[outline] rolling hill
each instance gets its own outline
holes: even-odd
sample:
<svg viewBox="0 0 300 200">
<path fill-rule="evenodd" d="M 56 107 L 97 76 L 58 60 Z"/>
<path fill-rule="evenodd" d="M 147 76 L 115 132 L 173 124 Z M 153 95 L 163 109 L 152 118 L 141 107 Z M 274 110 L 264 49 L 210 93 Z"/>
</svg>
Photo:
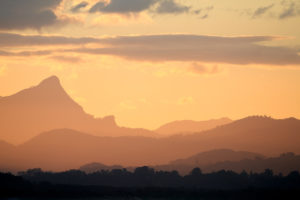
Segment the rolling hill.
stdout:
<svg viewBox="0 0 300 200">
<path fill-rule="evenodd" d="M 107 165 L 138 166 L 149 165 L 147 166 L 162 165 L 175 160 L 192 156 L 199 153 L 216 149 L 231 149 L 235 151 L 246 151 L 250 152 L 254 151 L 267 156 L 277 156 L 284 152 L 291 152 L 300 153 L 300 139 L 299 135 L 300 131 L 300 121 L 296 119 L 292 118 L 280 120 L 264 117 L 248 117 L 208 131 L 187 135 L 179 135 L 163 138 L 154 138 L 137 136 L 111 137 L 100 137 L 68 129 L 55 130 L 42 133 L 23 144 L 14 147 L 14 155 L 1 155 L 11 158 L 15 158 L 15 167 L 26 168 L 40 167 L 46 170 L 63 170 L 73 168 L 78 168 L 87 163 L 98 162 Z"/>
<path fill-rule="evenodd" d="M 232 120 L 228 118 L 219 118 L 221 119 L 216 119 L 204 121 L 183 120 L 175 121 L 165 124 L 159 127 L 158 129 L 154 130 L 154 132 L 158 133 L 161 135 L 168 136 L 176 134 L 187 134 L 204 131 L 215 128 L 218 126 L 224 125 L 232 122 Z"/>
</svg>

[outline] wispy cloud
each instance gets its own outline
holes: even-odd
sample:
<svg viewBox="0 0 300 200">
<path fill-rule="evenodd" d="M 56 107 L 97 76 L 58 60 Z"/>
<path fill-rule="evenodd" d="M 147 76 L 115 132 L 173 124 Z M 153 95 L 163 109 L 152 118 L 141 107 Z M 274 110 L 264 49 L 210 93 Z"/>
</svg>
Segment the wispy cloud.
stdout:
<svg viewBox="0 0 300 200">
<path fill-rule="evenodd" d="M 73 56 L 69 56 L 59 55 L 61 56 L 55 55 L 57 56 L 53 56 L 49 57 L 50 59 L 62 62 L 73 63 L 78 63 L 82 61 L 82 58 L 81 58 L 77 56 L 78 57 Z"/>
<path fill-rule="evenodd" d="M 173 0 L 163 0 L 158 6 L 155 11 L 160 14 L 176 14 L 188 12 L 191 10 L 191 7 L 189 6 L 182 5 L 178 3 Z"/>
<path fill-rule="evenodd" d="M 199 12 L 193 10 L 191 6 L 189 6 L 179 3 L 175 0 L 111 0 L 108 2 L 101 0 L 100 0 L 92 6 L 89 10 L 90 13 L 98 13 L 96 12 L 105 13 L 115 13 L 122 14 L 139 13 L 145 11 L 150 11 L 159 14 L 172 14 L 191 13 L 196 14 Z"/>
<path fill-rule="evenodd" d="M 73 13 L 77 13 L 78 12 L 83 8 L 87 7 L 89 4 L 88 2 L 84 1 L 72 7 L 71 10 Z"/>
<path fill-rule="evenodd" d="M 93 13 L 97 12 L 110 13 L 137 13 L 148 9 L 158 1 L 159 0 L 111 0 L 108 3 L 102 0 L 101 0 L 98 2 L 90 8 L 89 12 Z"/>
<path fill-rule="evenodd" d="M 230 37 L 207 36 L 197 35 L 152 35 L 130 36 L 122 36 L 110 38 L 73 38 L 54 36 L 25 36 L 14 34 L 0 34 L 0 44 L 7 47 L 41 45 L 58 45 L 65 44 L 76 45 L 69 48 L 50 50 L 13 52 L 5 51 L 1 51 L 0 55 L 6 56 L 48 55 L 52 53 L 64 53 L 69 52 L 73 53 L 97 55 L 110 55 L 125 58 L 130 60 L 141 61 L 161 62 L 170 61 L 197 62 L 226 63 L 240 65 L 253 64 L 282 65 L 300 65 L 300 58 L 298 50 L 293 48 L 274 46 L 264 46 L 258 42 L 271 41 L 278 37 L 266 36 Z M 95 43 L 96 48 L 82 47 L 82 44 L 88 44 Z"/>
<path fill-rule="evenodd" d="M 0 33 L 0 47 L 4 47 L 23 46 L 34 46 L 55 45 L 77 45 L 82 44 L 95 43 L 99 41 L 99 39 L 88 37 L 81 38 L 77 38 L 58 36 L 46 36 L 34 35 L 28 36 L 18 34 L 8 33 Z"/>
<path fill-rule="evenodd" d="M 284 8 L 280 14 L 279 17 L 279 19 L 284 19 L 293 17 L 298 16 L 300 16 L 300 6 L 299 2 L 292 1 L 288 1 L 284 0 L 283 2 L 282 0 L 282 5 Z"/>
<path fill-rule="evenodd" d="M 271 4 L 271 5 L 260 7 L 255 10 L 252 16 L 254 18 L 260 17 L 261 16 L 271 9 L 272 8 L 274 7 L 274 4 Z"/>
<path fill-rule="evenodd" d="M 248 37 L 222 37 L 210 36 L 188 35 L 151 35 L 149 36 L 142 36 L 120 37 L 113 38 L 102 40 L 103 43 L 109 46 L 105 48 L 79 48 L 73 51 L 80 53 L 83 53 L 99 55 L 112 55 L 134 60 L 143 61 L 161 62 L 164 61 L 189 61 L 202 62 L 225 63 L 242 65 L 249 64 L 290 65 L 288 64 L 299 65 L 300 63 L 300 57 L 296 49 L 287 48 L 287 47 L 266 46 L 258 44 L 258 42 L 274 40 L 275 37 L 258 36 Z"/>
</svg>

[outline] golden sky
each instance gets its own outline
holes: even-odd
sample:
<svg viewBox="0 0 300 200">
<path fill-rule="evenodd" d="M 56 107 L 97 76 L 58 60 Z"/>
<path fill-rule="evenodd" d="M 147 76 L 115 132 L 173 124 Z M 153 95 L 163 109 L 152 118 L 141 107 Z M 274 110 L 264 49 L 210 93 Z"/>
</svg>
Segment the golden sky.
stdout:
<svg viewBox="0 0 300 200">
<path fill-rule="evenodd" d="M 295 117 L 300 118 L 300 1 L 296 0 L 163 0 L 112 0 L 108 1 L 94 0 L 1 0 L 0 8 L 0 96 L 8 96 L 22 89 L 35 85 L 48 76 L 55 75 L 59 77 L 64 88 L 83 107 L 85 111 L 98 117 L 109 115 L 115 115 L 118 124 L 122 126 L 141 127 L 153 129 L 164 123 L 174 120 L 188 119 L 201 120 L 224 117 L 237 119 L 251 115 L 268 115 L 276 118 Z"/>
</svg>

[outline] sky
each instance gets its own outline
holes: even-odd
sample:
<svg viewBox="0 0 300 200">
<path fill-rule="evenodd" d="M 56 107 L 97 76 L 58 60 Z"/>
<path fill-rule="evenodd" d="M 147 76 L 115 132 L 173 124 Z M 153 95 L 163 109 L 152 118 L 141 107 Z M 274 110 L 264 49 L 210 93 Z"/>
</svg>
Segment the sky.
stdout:
<svg viewBox="0 0 300 200">
<path fill-rule="evenodd" d="M 115 115 L 117 123 L 122 126 L 154 129 L 167 122 L 186 119 L 205 120 L 226 117 L 238 119 L 251 115 L 267 115 L 275 118 L 300 117 L 300 1 L 294 0 L 160 0 L 0 0 L 0 96 L 7 96 L 37 84 L 44 79 L 53 75 L 59 76 L 62 85 L 70 96 L 83 107 L 86 112 L 98 117 L 109 115 Z"/>
</svg>

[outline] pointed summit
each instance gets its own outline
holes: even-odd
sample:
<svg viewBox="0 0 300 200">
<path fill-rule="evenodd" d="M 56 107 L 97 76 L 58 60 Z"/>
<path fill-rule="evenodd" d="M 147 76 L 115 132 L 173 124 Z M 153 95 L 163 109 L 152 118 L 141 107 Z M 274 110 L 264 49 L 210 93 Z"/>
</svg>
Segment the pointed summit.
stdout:
<svg viewBox="0 0 300 200">
<path fill-rule="evenodd" d="M 56 76 L 51 76 L 47 78 L 40 82 L 41 83 L 37 86 L 42 87 L 58 88 L 62 88 L 62 86 L 61 86 L 59 78 Z"/>
</svg>

